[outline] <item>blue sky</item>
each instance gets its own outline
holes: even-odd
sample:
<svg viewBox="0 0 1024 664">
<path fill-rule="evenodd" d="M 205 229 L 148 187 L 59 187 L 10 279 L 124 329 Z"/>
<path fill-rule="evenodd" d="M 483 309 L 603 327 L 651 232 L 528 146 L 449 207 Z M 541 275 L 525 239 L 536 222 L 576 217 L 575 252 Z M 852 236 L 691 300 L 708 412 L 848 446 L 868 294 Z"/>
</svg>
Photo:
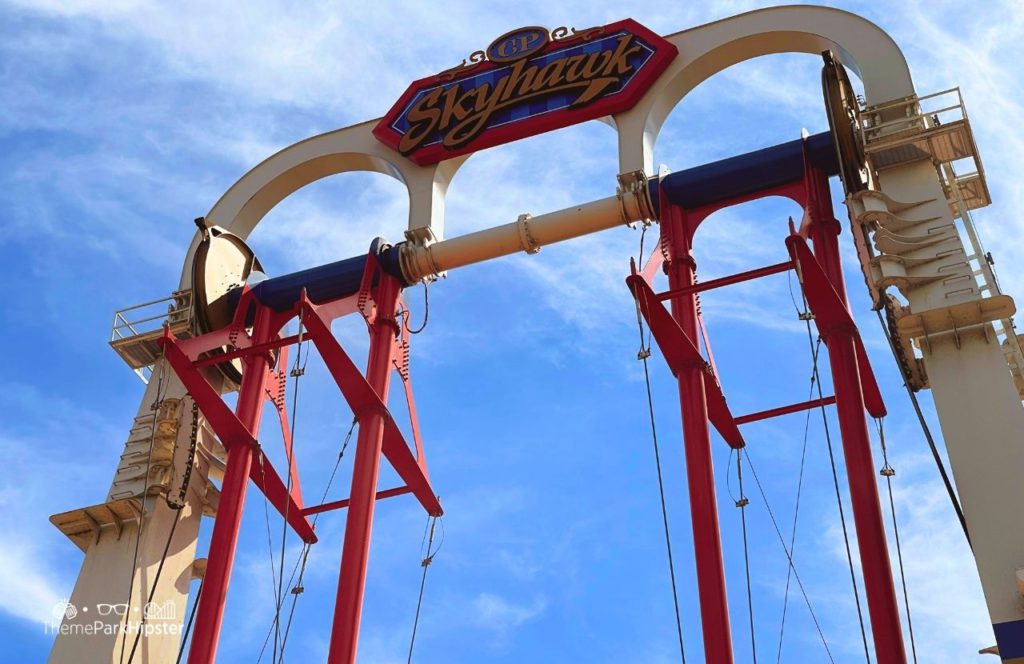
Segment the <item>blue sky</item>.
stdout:
<svg viewBox="0 0 1024 664">
<path fill-rule="evenodd" d="M 0 490 L 0 632 L 12 661 L 42 661 L 51 645 L 41 626 L 54 602 L 71 593 L 82 554 L 46 521 L 49 515 L 102 500 L 143 388 L 105 343 L 113 310 L 166 295 L 175 287 L 193 224 L 236 179 L 263 158 L 299 139 L 382 115 L 411 80 L 449 67 L 519 24 L 591 26 L 630 16 L 663 35 L 760 6 L 756 2 L 652 3 L 630 7 L 609 2 L 427 3 L 144 3 L 131 0 L 0 2 L 0 252 L 5 266 L 2 338 L 7 348 Z M 417 662 L 672 662 L 678 658 L 633 305 L 622 282 L 640 235 L 625 228 L 462 270 L 432 288 L 429 326 L 413 343 L 413 374 L 433 481 L 446 506 L 446 542 L 430 571 L 416 651 Z M 1024 14 L 1015 0 L 958 2 L 831 3 L 874 19 L 902 45 L 921 93 L 962 86 L 996 203 L 975 215 L 1007 293 L 1024 291 L 1018 121 L 1024 114 L 1018 59 Z M 874 319 L 844 230 L 850 296 L 891 413 L 887 420 L 918 652 L 926 662 L 986 661 L 974 654 L 993 641 L 974 568 Z M 824 130 L 817 57 L 781 54 L 738 65 L 701 86 L 673 112 L 658 143 L 656 160 L 676 170 Z M 452 236 L 611 194 L 616 170 L 614 132 L 591 123 L 477 154 L 463 167 L 450 192 L 446 227 Z M 735 412 L 748 412 L 806 398 L 810 368 L 805 332 L 793 311 L 784 275 L 708 294 L 704 306 L 726 393 Z M 273 210 L 250 239 L 270 273 L 278 274 L 364 252 L 374 234 L 399 239 L 408 213 L 402 187 L 381 175 L 335 177 L 309 186 Z M 820 420 L 812 416 L 796 548 L 797 567 L 837 662 L 863 661 Z M 415 606 L 424 516 L 408 495 L 378 504 L 359 661 L 379 664 L 404 661 Z M 704 280 L 784 259 L 785 217 L 800 214 L 793 204 L 771 199 L 715 214 L 700 230 L 698 259 Z M 221 647 L 221 661 L 254 661 L 270 620 L 272 589 L 261 498 L 250 494 Z M 671 377 L 656 354 L 652 371 L 688 658 L 700 660 L 701 645 L 676 394 Z M 319 496 L 351 416 L 315 359 L 306 377 L 298 416 L 297 453 L 306 494 Z M 322 518 L 288 654 L 295 661 L 324 661 L 344 520 L 334 512 Z M 749 514 L 758 659 L 776 657 L 786 564 L 763 503 L 755 493 Z M 750 452 L 783 529 L 791 525 L 805 419 L 796 415 L 746 428 Z M 728 448 L 715 437 L 715 458 L 737 662 L 750 658 L 738 513 L 728 496 Z M 800 595 L 791 593 L 782 661 L 827 661 Z M 343 320 L 335 329 L 356 358 L 366 350 L 358 324 Z M 342 498 L 349 482 L 345 465 L 331 496 Z M 408 293 L 414 319 L 423 314 L 420 291 Z"/>
</svg>

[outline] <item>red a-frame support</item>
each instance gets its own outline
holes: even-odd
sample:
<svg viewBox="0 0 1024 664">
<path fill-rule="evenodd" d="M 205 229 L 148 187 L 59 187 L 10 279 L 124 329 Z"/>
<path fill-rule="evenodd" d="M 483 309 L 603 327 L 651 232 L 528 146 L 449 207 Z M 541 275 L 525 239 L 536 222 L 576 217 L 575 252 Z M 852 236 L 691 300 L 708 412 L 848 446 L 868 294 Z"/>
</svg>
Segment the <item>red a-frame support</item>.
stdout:
<svg viewBox="0 0 1024 664">
<path fill-rule="evenodd" d="M 316 305 L 303 295 L 290 311 L 278 312 L 259 303 L 248 288 L 242 294 L 231 326 L 190 339 L 177 339 L 167 329 L 160 341 L 166 358 L 227 450 L 227 462 L 188 662 L 192 664 L 210 664 L 214 662 L 248 482 L 252 480 L 293 529 L 308 544 L 317 540 L 308 518 L 311 514 L 344 507 L 348 509 L 328 663 L 349 664 L 355 662 L 375 500 L 412 492 L 430 515 L 441 516 L 442 508 L 430 485 L 403 348 L 408 342 L 408 329 L 398 313 L 402 283 L 380 269 L 375 255 L 370 252 L 358 295 Z M 303 505 L 283 400 L 275 397 L 279 390 L 269 388 L 271 381 L 283 384 L 286 346 L 306 338 L 312 341 L 359 422 L 350 498 L 309 508 Z M 290 491 L 261 450 L 258 435 L 264 401 L 270 399 L 280 412 L 291 475 Z M 334 318 L 357 311 L 365 318 L 370 336 L 369 356 L 365 378 L 335 339 L 329 327 Z M 202 372 L 209 365 L 236 358 L 241 359 L 244 368 L 235 411 L 230 410 Z M 402 378 L 412 421 L 415 455 L 386 407 L 392 372 L 398 370 Z M 381 453 L 389 460 L 405 486 L 377 492 Z M 304 333 L 283 338 L 280 333 L 288 321 L 298 316 Z M 208 355 L 224 346 L 230 348 L 228 353 Z M 252 329 L 247 331 L 245 320 L 252 315 Z M 282 349 L 276 362 L 272 351 Z"/>
<path fill-rule="evenodd" d="M 881 664 L 905 664 L 906 657 L 864 409 L 876 418 L 886 415 L 883 401 L 847 303 L 837 237 L 842 227 L 833 215 L 827 175 L 808 161 L 805 149 L 803 178 L 692 210 L 675 205 L 660 192 L 661 244 L 641 273 L 633 266 L 626 282 L 679 385 L 685 455 L 706 661 L 710 664 L 732 664 L 733 657 L 709 431 L 709 421 L 732 448 L 745 446 L 737 425 L 833 403 L 837 409 L 877 661 Z M 704 330 L 697 300 L 698 292 L 789 270 L 796 270 L 819 332 L 827 347 L 836 396 L 772 409 L 737 418 L 728 409 L 714 365 L 699 352 L 698 333 Z M 789 261 L 698 285 L 692 249 L 694 235 L 700 223 L 716 210 L 770 195 L 791 197 L 805 209 L 800 231 L 791 227 L 786 243 L 790 257 Z M 659 264 L 668 276 L 669 291 L 655 294 L 650 283 Z M 670 300 L 671 314 L 661 303 Z"/>
</svg>

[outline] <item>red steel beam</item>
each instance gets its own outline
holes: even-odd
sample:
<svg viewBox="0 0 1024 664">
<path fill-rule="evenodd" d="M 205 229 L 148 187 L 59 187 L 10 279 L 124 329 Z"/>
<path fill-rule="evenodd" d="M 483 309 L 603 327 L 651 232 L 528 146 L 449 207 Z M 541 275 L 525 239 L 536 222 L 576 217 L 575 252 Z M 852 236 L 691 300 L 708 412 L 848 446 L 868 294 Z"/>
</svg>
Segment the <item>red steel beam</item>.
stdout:
<svg viewBox="0 0 1024 664">
<path fill-rule="evenodd" d="M 861 371 L 867 359 L 847 304 L 838 241 L 841 225 L 833 216 L 828 176 L 809 167 L 805 177 L 808 196 L 806 229 L 814 244 L 813 256 L 802 236 L 792 234 L 786 241 L 799 272 L 808 303 L 827 348 L 833 381 L 845 462 L 876 657 L 877 664 L 906 664 L 906 654 L 875 470 L 865 412 L 867 397 L 879 399 L 874 407 L 885 411 L 872 374 Z"/>
<path fill-rule="evenodd" d="M 247 444 L 234 444 L 229 449 L 222 489 L 209 549 L 207 567 L 204 579 L 204 589 L 197 608 L 197 618 L 188 660 L 189 664 L 213 664 L 215 659 L 245 498 L 255 446 Z M 246 358 L 237 404 L 237 423 L 253 436 L 257 434 L 261 417 L 265 386 L 269 367 L 264 355 L 254 355 Z M 268 335 L 270 324 L 270 311 L 259 310 L 254 325 L 254 335 L 264 340 Z"/>
<path fill-rule="evenodd" d="M 715 377 L 709 375 L 706 364 L 694 345 L 698 332 L 698 313 L 695 293 L 690 292 L 673 297 L 671 318 L 656 298 L 649 298 L 647 309 L 652 316 L 649 322 L 653 334 L 659 335 L 653 321 L 659 320 L 658 328 L 669 335 L 668 349 L 661 339 L 657 339 L 664 355 L 669 359 L 672 347 L 687 360 L 676 369 L 682 418 L 684 451 L 693 535 L 705 660 L 710 664 L 730 664 L 734 661 L 709 428 L 709 418 L 716 418 L 715 408 L 723 408 L 728 420 L 727 441 L 734 435 L 733 443 L 742 446 L 742 438 L 728 409 Z M 661 202 L 661 228 L 669 255 L 666 265 L 670 289 L 679 291 L 696 285 L 695 264 L 691 251 L 692 230 L 685 210 L 669 203 L 663 196 Z M 646 283 L 638 275 L 633 281 L 634 292 L 653 295 Z M 724 416 L 720 411 L 716 416 L 721 420 Z"/>
<path fill-rule="evenodd" d="M 797 265 L 798 276 L 812 312 L 818 332 L 826 342 L 828 335 L 837 330 L 851 331 L 856 348 L 855 355 L 866 408 L 875 417 L 883 417 L 887 412 L 875 377 L 854 320 L 845 303 L 845 294 L 840 294 L 831 278 L 809 248 L 805 239 L 798 235 L 790 235 L 785 242 Z M 823 242 L 820 238 L 815 246 L 816 251 Z"/>
<path fill-rule="evenodd" d="M 837 401 L 834 395 L 822 398 L 798 403 L 753 413 L 735 418 L 736 425 L 740 425 L 812 409 L 833 404 Z"/>
<path fill-rule="evenodd" d="M 316 305 L 306 301 L 302 308 L 308 337 L 313 341 L 340 390 L 361 422 L 364 415 L 375 412 L 383 415 L 383 452 L 399 476 L 415 495 L 428 513 L 439 517 L 443 511 L 420 462 L 412 453 L 401 432 L 385 405 L 386 391 L 368 381 L 369 375 L 365 378 L 331 333 L 328 323 L 322 318 Z M 387 342 L 394 347 L 394 330 L 391 328 Z M 378 301 L 378 309 L 386 305 Z M 388 354 L 394 350 L 389 347 Z"/>
<path fill-rule="evenodd" d="M 268 388 L 267 394 L 277 411 L 283 440 L 286 461 L 290 477 L 290 494 L 293 501 L 301 507 L 303 502 L 297 463 L 295 462 L 292 432 L 292 427 L 289 422 L 287 410 L 283 402 L 275 400 Z M 284 372 L 288 365 L 288 346 L 283 346 L 277 359 L 279 369 L 275 376 L 282 396 L 285 390 L 287 378 Z M 296 334 L 296 339 L 300 338 Z"/>
<path fill-rule="evenodd" d="M 709 290 L 787 271 L 794 268 L 792 260 L 743 272 L 709 281 L 671 290 L 658 294 L 657 299 L 662 302 L 683 295 L 702 292 Z"/>
<path fill-rule="evenodd" d="M 211 355 L 207 357 L 198 359 L 194 362 L 194 366 L 198 368 L 221 363 L 256 353 L 271 351 L 280 347 L 290 345 L 299 341 L 299 335 L 292 335 L 287 337 L 281 338 L 267 342 L 253 345 L 216 355 Z"/>
<path fill-rule="evenodd" d="M 641 275 L 635 274 L 627 278 L 627 284 L 638 301 L 641 312 L 673 373 L 678 377 L 689 367 L 696 367 L 703 383 L 705 407 L 711 422 L 731 447 L 740 448 L 744 446 L 744 441 L 728 406 L 716 376 L 709 372 L 709 366 L 692 340 L 663 306 Z"/>
<path fill-rule="evenodd" d="M 204 417 L 219 438 L 229 454 L 234 447 L 241 446 L 256 450 L 260 447 L 255 437 L 236 414 L 226 405 L 218 393 L 200 373 L 178 346 L 173 336 L 168 332 L 159 342 L 170 365 L 198 406 Z M 287 517 L 288 523 L 304 542 L 315 543 L 317 538 L 309 521 L 301 514 L 303 507 L 288 491 L 286 486 L 269 460 L 259 451 L 250 468 L 250 477 L 280 514 Z M 261 354 L 246 357 L 246 362 L 254 358 L 266 365 L 266 357 Z M 262 384 L 259 393 L 262 399 L 264 388 Z"/>
<path fill-rule="evenodd" d="M 736 418 L 736 424 L 749 424 L 781 415 L 786 415 L 824 406 L 830 406 L 836 403 L 836 397 L 824 397 L 821 399 L 813 399 L 807 402 L 803 402 L 759 412 L 748 415 L 742 415 Z"/>
<path fill-rule="evenodd" d="M 309 507 L 303 509 L 303 516 L 309 516 L 324 512 L 331 511 L 348 507 L 351 502 L 349 498 Z M 410 493 L 411 489 L 406 486 L 378 491 L 374 498 L 378 500 Z"/>
<path fill-rule="evenodd" d="M 360 426 L 357 441 L 334 615 L 327 659 L 328 664 L 355 664 L 370 548 L 370 540 L 381 456 L 385 437 L 386 422 L 391 420 L 384 405 L 388 393 L 395 350 L 394 340 L 398 329 L 395 319 L 401 284 L 389 275 L 381 274 L 376 293 L 377 317 L 371 328 L 368 365 L 365 380 L 357 371 L 345 370 L 351 362 L 337 344 L 326 343 L 330 330 L 309 303 L 304 303 L 303 312 L 311 335 L 339 386 L 357 414 Z M 366 407 L 369 400 L 364 393 L 362 404 L 348 395 L 370 391 L 380 405 L 376 407 Z"/>
</svg>

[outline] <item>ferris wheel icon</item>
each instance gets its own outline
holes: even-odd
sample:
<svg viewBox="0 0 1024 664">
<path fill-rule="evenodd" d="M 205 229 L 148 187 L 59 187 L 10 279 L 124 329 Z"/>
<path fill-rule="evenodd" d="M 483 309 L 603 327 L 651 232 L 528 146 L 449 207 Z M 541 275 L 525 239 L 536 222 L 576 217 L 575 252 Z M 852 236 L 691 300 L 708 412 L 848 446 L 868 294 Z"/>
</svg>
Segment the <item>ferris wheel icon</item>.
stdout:
<svg viewBox="0 0 1024 664">
<path fill-rule="evenodd" d="M 52 617 L 56 620 L 60 620 L 64 619 L 71 620 L 78 616 L 78 608 L 65 598 L 55 603 L 51 611 Z"/>
</svg>

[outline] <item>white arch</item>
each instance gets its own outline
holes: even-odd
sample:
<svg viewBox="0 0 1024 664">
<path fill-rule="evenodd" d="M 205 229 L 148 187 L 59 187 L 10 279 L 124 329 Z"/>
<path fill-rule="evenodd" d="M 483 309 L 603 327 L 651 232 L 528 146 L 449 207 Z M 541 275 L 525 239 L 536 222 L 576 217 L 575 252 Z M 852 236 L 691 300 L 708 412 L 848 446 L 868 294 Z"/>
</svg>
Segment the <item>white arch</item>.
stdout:
<svg viewBox="0 0 1024 664">
<path fill-rule="evenodd" d="M 813 6 L 784 6 L 757 10 L 666 36 L 678 48 L 680 54 L 633 109 L 615 116 L 610 123 L 618 132 L 620 173 L 641 170 L 652 174 L 652 150 L 665 119 L 687 93 L 708 77 L 732 65 L 762 55 L 787 52 L 819 53 L 829 48 L 862 79 L 868 103 L 875 104 L 915 94 L 906 61 L 895 42 L 876 25 L 856 15 L 837 9 Z M 391 175 L 406 185 L 410 197 L 409 230 L 416 237 L 443 239 L 445 197 L 452 178 L 469 154 L 429 166 L 418 166 L 377 140 L 371 132 L 378 120 L 373 120 L 310 138 L 283 149 L 246 173 L 220 198 L 207 215 L 207 220 L 245 238 L 272 207 L 301 187 L 329 175 L 351 171 L 371 171 Z M 186 257 L 180 288 L 189 288 L 191 277 L 189 267 L 199 239 L 197 234 Z"/>
<path fill-rule="evenodd" d="M 851 68 L 863 82 L 867 103 L 875 104 L 913 95 L 914 90 L 908 66 L 902 53 L 890 36 L 873 23 L 852 13 L 827 7 L 798 5 L 767 8 L 746 13 L 669 35 L 665 38 L 677 46 L 680 54 L 635 107 L 615 118 L 619 136 L 620 172 L 640 170 L 651 173 L 654 146 L 663 124 L 671 111 L 692 89 L 711 76 L 737 63 L 764 55 L 789 52 L 820 53 L 825 50 L 833 50 L 842 63 Z"/>
<path fill-rule="evenodd" d="M 418 166 L 378 141 L 371 133 L 377 119 L 304 139 L 272 155 L 245 174 L 223 194 L 206 215 L 207 222 L 222 227 L 245 239 L 271 209 L 294 192 L 308 184 L 331 175 L 356 171 L 376 172 L 393 177 L 405 185 L 409 196 L 409 231 L 415 234 L 429 234 L 435 239 L 442 239 L 443 233 L 445 199 L 452 177 L 470 155 L 466 155 L 429 166 Z M 198 233 L 188 251 L 180 280 L 180 289 L 189 288 L 191 284 L 191 261 L 200 238 Z"/>
</svg>

